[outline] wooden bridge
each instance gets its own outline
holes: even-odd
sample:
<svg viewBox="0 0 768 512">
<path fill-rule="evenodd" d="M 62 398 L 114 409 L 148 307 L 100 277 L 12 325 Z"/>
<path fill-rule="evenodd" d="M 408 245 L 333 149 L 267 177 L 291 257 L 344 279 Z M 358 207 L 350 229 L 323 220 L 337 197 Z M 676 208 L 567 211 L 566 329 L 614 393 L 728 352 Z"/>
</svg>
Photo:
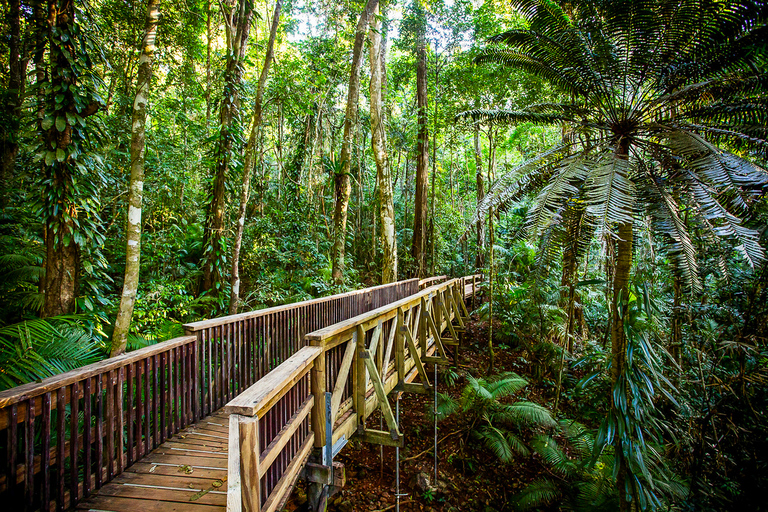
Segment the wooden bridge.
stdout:
<svg viewBox="0 0 768 512">
<path fill-rule="evenodd" d="M 426 392 L 431 386 L 424 364 L 448 362 L 447 346 L 457 346 L 468 314 L 464 300 L 476 294 L 479 276 L 445 280 L 445 276 L 419 281 L 414 279 L 314 300 L 193 323 L 185 326 L 185 336 L 0 393 L 0 501 L 7 510 L 62 510 L 78 509 L 121 512 L 156 511 L 276 511 L 284 504 L 300 474 L 310 482 L 310 499 L 316 508 L 322 508 L 329 493 L 343 485 L 343 471 L 332 459 L 353 435 L 372 443 L 402 446 L 403 438 L 386 397 L 391 392 Z M 367 429 L 365 419 L 380 408 L 388 430 Z"/>
</svg>

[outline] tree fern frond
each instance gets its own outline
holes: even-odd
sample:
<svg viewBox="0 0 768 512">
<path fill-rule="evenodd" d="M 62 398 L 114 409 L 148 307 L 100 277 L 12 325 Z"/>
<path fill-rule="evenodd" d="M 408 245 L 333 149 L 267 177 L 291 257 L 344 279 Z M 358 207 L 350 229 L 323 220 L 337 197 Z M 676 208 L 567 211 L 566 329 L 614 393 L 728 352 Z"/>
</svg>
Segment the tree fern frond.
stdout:
<svg viewBox="0 0 768 512">
<path fill-rule="evenodd" d="M 635 187 L 628 177 L 629 171 L 629 160 L 617 157 L 613 152 L 609 151 L 599 155 L 585 184 L 585 200 L 587 204 L 587 213 L 594 223 L 595 229 L 595 236 L 601 237 L 606 234 L 615 237 L 611 227 L 616 224 L 633 223 Z"/>
<path fill-rule="evenodd" d="M 507 404 L 501 407 L 498 411 L 494 413 L 494 417 L 509 422 L 517 422 L 535 424 L 546 427 L 552 427 L 556 425 L 556 421 L 553 419 L 549 410 L 542 406 L 533 402 L 517 402 L 513 404 Z"/>
<path fill-rule="evenodd" d="M 572 121 L 569 117 L 559 114 L 539 113 L 523 111 L 513 111 L 497 109 L 475 109 L 467 111 L 461 112 L 456 115 L 456 119 L 471 119 L 476 122 L 487 122 L 507 124 L 529 123 L 544 124 L 557 124 Z"/>
<path fill-rule="evenodd" d="M 527 486 L 516 496 L 515 501 L 516 505 L 522 510 L 526 510 L 551 504 L 557 500 L 562 496 L 559 485 L 553 481 L 548 479 L 541 479 L 533 482 Z"/>
<path fill-rule="evenodd" d="M 512 395 L 529 384 L 525 379 L 513 373 L 509 372 L 498 376 L 485 385 L 493 399 L 497 400 Z"/>
<path fill-rule="evenodd" d="M 701 287 L 696 251 L 685 223 L 680 217 L 678 203 L 671 196 L 669 192 L 657 176 L 650 172 L 647 166 L 642 166 L 646 171 L 651 195 L 649 208 L 653 214 L 654 225 L 658 231 L 667 235 L 667 242 L 669 246 L 669 253 L 673 258 L 686 286 L 695 291 L 699 291 Z"/>
<path fill-rule="evenodd" d="M 759 242 L 759 233 L 752 229 L 744 227 L 740 219 L 726 210 L 700 183 L 694 182 L 692 186 L 694 196 L 702 211 L 704 217 L 713 231 L 717 236 L 735 239 L 739 244 L 736 248 L 740 251 L 752 268 L 758 266 L 765 258 L 765 253 Z"/>
<path fill-rule="evenodd" d="M 526 222 L 526 228 L 531 238 L 538 238 L 552 223 L 561 221 L 562 203 L 578 194 L 580 186 L 587 176 L 587 170 L 584 157 L 574 156 L 561 160 L 563 161 L 548 185 L 543 188 L 536 198 L 534 205 L 530 210 Z"/>
<path fill-rule="evenodd" d="M 527 448 L 517 437 L 496 427 L 490 426 L 484 426 L 476 430 L 475 434 L 487 448 L 491 450 L 499 459 L 502 463 L 508 463 L 512 462 L 516 453 L 527 457 L 529 452 Z"/>
<path fill-rule="evenodd" d="M 727 191 L 733 194 L 732 204 L 737 208 L 745 209 L 749 200 L 743 187 L 765 186 L 768 182 L 768 173 L 765 169 L 725 151 L 715 147 L 700 136 L 694 133 L 677 130 L 668 134 L 668 142 L 675 152 L 685 158 L 688 168 L 697 175 L 722 192 Z"/>
</svg>

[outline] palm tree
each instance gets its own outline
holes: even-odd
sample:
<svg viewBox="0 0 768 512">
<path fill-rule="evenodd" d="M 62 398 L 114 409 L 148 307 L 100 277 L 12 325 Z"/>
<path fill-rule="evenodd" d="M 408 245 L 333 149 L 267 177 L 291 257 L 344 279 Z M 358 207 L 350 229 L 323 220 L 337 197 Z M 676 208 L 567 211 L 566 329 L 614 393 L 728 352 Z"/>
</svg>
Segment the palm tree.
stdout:
<svg viewBox="0 0 768 512">
<path fill-rule="evenodd" d="M 531 192 L 537 193 L 527 224 L 529 234 L 549 253 L 562 237 L 551 237 L 552 230 L 562 229 L 569 202 L 578 201 L 585 204 L 579 237 L 603 239 L 613 257 L 612 296 L 610 308 L 612 386 L 620 386 L 626 366 L 627 339 L 624 328 L 636 219 L 650 214 L 653 228 L 661 234 L 684 282 L 691 290 L 699 287 L 696 251 L 688 228 L 692 222 L 710 239 L 728 238 L 752 267 L 765 258 L 756 231 L 745 226 L 743 218 L 768 181 L 768 173 L 754 162 L 767 155 L 768 111 L 765 98 L 768 28 L 766 3 L 759 1 L 675 0 L 633 0 L 573 1 L 522 0 L 513 2 L 529 23 L 527 30 L 511 30 L 494 36 L 476 60 L 524 69 L 559 87 L 570 101 L 533 105 L 521 111 L 474 109 L 458 116 L 478 122 L 505 123 L 532 122 L 568 125 L 573 137 L 514 168 L 495 183 L 477 210 L 476 220 L 498 206 Z M 618 491 L 628 498 L 620 500 L 624 510 L 638 493 L 638 481 L 627 476 L 626 447 L 615 437 Z"/>
</svg>

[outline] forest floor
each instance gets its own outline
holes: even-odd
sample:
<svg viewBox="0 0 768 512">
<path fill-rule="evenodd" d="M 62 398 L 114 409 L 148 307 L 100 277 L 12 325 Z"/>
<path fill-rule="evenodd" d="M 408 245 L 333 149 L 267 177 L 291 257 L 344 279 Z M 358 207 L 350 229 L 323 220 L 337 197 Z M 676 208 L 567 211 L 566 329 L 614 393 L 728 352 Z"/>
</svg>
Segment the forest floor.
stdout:
<svg viewBox="0 0 768 512">
<path fill-rule="evenodd" d="M 512 464 L 502 464 L 492 453 L 470 437 L 467 419 L 460 414 L 449 416 L 438 423 L 438 443 L 437 479 L 435 484 L 434 431 L 433 414 L 434 394 L 425 395 L 404 393 L 400 402 L 400 428 L 405 438 L 405 447 L 400 450 L 400 510 L 404 512 L 415 511 L 461 511 L 498 512 L 514 510 L 512 502 L 515 495 L 528 484 L 544 475 L 552 476 L 536 455 L 517 457 Z M 395 510 L 397 489 L 395 448 L 357 442 L 353 438 L 334 460 L 344 463 L 346 474 L 346 486 L 330 499 L 328 512 L 381 512 Z M 438 376 L 438 391 L 458 399 L 466 382 L 464 375 L 483 376 L 490 362 L 487 348 L 487 323 L 470 323 L 460 352 L 461 366 L 451 367 L 458 376 L 452 386 L 447 385 L 445 376 Z M 527 378 L 529 384 L 515 397 L 545 405 L 553 400 L 545 388 L 536 385 L 522 356 L 522 350 L 495 350 L 494 373 L 513 372 Z M 286 506 L 287 511 L 301 511 L 306 505 L 306 494 L 300 485 Z M 369 418 L 369 427 L 378 429 L 380 420 L 377 414 Z M 447 367 L 438 367 L 438 374 L 448 373 Z M 434 369 L 430 364 L 428 373 L 433 380 Z"/>
</svg>

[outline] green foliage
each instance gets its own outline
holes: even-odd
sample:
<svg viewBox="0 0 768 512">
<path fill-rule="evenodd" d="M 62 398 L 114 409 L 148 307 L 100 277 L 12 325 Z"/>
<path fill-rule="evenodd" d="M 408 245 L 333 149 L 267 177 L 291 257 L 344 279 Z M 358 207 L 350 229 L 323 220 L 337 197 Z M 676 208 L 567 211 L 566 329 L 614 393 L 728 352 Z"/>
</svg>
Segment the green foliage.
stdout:
<svg viewBox="0 0 768 512">
<path fill-rule="evenodd" d="M 475 378 L 470 375 L 459 399 L 455 400 L 448 395 L 439 394 L 437 412 L 438 420 L 460 411 L 468 417 L 469 427 L 472 436 L 491 451 L 504 463 L 511 463 L 516 455 L 527 455 L 529 450 L 520 436 L 524 430 L 537 427 L 551 427 L 556 424 L 547 409 L 533 402 L 527 401 L 506 401 L 527 385 L 527 381 L 514 373 L 506 373 L 492 378 Z"/>
<path fill-rule="evenodd" d="M 18 323 L 0 327 L 0 389 L 6 389 L 29 382 L 36 381 L 98 361 L 103 358 L 106 352 L 104 347 L 93 340 L 101 339 L 91 319 L 83 316 L 63 316 L 40 320 L 29 320 Z"/>
</svg>

